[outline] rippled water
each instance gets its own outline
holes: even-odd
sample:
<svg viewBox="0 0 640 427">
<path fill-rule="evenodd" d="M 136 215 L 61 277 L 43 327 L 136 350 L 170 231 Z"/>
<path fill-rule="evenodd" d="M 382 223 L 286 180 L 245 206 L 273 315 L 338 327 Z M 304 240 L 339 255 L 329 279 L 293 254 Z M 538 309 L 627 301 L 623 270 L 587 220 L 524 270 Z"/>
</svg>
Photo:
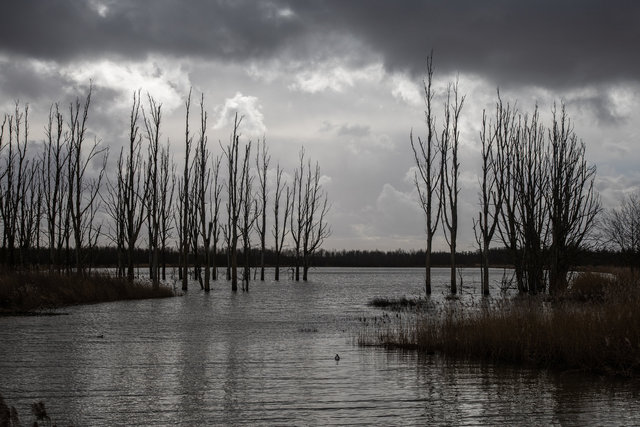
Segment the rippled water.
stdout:
<svg viewBox="0 0 640 427">
<path fill-rule="evenodd" d="M 68 316 L 0 318 L 0 392 L 8 403 L 16 406 L 24 422 L 31 420 L 28 404 L 42 399 L 58 425 L 164 425 L 359 424 L 406 425 L 410 424 L 537 425 L 640 424 L 639 383 L 575 374 L 500 367 L 462 361 L 448 362 L 439 357 L 358 347 L 353 343 L 360 317 L 378 315 L 380 311 L 366 306 L 366 302 L 376 296 L 420 295 L 424 273 L 419 269 L 320 269 L 312 272 L 308 283 L 283 282 L 252 282 L 251 292 L 232 294 L 228 282 L 217 282 L 208 296 L 194 286 L 185 296 L 173 299 L 122 302 L 67 308 Z M 477 270 L 463 272 L 465 299 L 477 298 Z M 448 270 L 434 271 L 436 301 L 445 295 Z M 498 280 L 503 272 L 494 270 L 493 277 Z M 333 359 L 336 353 L 341 355 L 339 363 Z"/>
</svg>

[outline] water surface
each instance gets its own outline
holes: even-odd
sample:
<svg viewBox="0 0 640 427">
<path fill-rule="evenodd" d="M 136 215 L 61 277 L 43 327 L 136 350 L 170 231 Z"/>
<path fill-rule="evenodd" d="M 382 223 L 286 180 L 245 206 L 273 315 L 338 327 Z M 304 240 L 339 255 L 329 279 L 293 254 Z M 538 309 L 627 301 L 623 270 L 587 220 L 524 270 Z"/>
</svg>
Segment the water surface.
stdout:
<svg viewBox="0 0 640 427">
<path fill-rule="evenodd" d="M 163 425 L 360 424 L 367 425 L 454 424 L 459 425 L 640 424 L 639 386 L 637 382 L 576 374 L 501 367 L 465 361 L 448 362 L 439 357 L 355 346 L 354 339 L 364 317 L 379 316 L 382 311 L 365 306 L 372 297 L 420 296 L 424 274 L 421 269 L 319 269 L 311 272 L 310 282 L 252 282 L 251 292 L 232 294 L 228 282 L 216 282 L 207 296 L 194 284 L 184 297 L 159 300 L 119 302 L 67 308 L 68 316 L 0 318 L 0 392 L 10 404 L 16 406 L 25 424 L 30 420 L 28 404 L 42 399 L 59 425 Z M 463 304 L 478 299 L 478 271 L 468 269 L 463 272 Z M 449 270 L 434 270 L 434 301 L 443 302 Z M 502 277 L 501 269 L 491 272 L 495 282 Z"/>
</svg>

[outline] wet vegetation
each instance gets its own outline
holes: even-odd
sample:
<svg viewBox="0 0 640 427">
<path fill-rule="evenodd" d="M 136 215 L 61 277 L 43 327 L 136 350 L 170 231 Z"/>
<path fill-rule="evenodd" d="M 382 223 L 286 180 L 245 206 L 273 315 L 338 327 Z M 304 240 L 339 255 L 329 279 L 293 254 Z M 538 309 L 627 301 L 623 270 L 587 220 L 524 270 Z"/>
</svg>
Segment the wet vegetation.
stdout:
<svg viewBox="0 0 640 427">
<path fill-rule="evenodd" d="M 8 406 L 3 397 L 0 393 L 0 426 L 22 426 L 18 412 L 14 406 Z M 56 423 L 50 417 L 47 412 L 44 402 L 40 401 L 31 404 L 31 409 L 34 420 L 31 426 L 38 427 L 39 425 L 48 426 L 56 427 Z"/>
<path fill-rule="evenodd" d="M 380 308 L 393 311 L 400 311 L 408 309 L 413 309 L 426 306 L 429 301 L 421 298 L 409 298 L 405 296 L 398 298 L 391 298 L 377 297 L 368 302 L 369 306 Z"/>
<path fill-rule="evenodd" d="M 154 287 L 149 283 L 142 281 L 135 281 L 131 283 L 125 279 L 113 277 L 103 274 L 96 274 L 86 277 L 74 275 L 61 275 L 53 273 L 28 272 L 6 272 L 0 273 L 0 315 L 17 315 L 40 314 L 47 310 L 73 305 L 125 300 L 171 297 L 175 295 L 173 289 L 165 286 Z"/>
<path fill-rule="evenodd" d="M 511 299 L 483 300 L 467 306 L 458 301 L 436 308 L 414 310 L 412 314 L 398 317 L 391 321 L 367 323 L 358 337 L 358 344 L 411 349 L 427 353 L 437 352 L 450 357 L 475 358 L 495 362 L 505 362 L 531 366 L 585 371 L 624 376 L 631 376 L 640 372 L 640 313 L 637 309 L 640 303 L 640 288 L 637 275 L 624 271 L 616 271 L 608 275 L 586 273 L 576 277 L 565 292 L 555 297 L 521 295 Z"/>
</svg>

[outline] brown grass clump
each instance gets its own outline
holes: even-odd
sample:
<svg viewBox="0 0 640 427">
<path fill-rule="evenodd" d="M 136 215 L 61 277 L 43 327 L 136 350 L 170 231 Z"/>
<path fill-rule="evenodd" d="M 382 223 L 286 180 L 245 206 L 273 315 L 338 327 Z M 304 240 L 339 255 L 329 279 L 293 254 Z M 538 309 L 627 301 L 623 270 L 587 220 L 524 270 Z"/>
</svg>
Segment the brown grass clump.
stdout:
<svg viewBox="0 0 640 427">
<path fill-rule="evenodd" d="M 15 272 L 13 273 L 0 273 L 0 314 L 12 314 L 34 312 L 66 306 L 81 304 L 88 304 L 111 301 L 169 297 L 174 295 L 173 289 L 162 286 L 155 291 L 150 284 L 138 282 L 129 283 L 126 279 L 97 274 L 86 277 L 80 276 L 69 276 L 45 272 Z"/>
<path fill-rule="evenodd" d="M 419 308 L 425 306 L 429 301 L 419 298 L 415 298 L 411 299 L 404 296 L 399 298 L 390 298 L 378 297 L 374 298 L 366 304 L 373 307 L 382 308 L 387 310 L 396 311 L 403 311 L 403 310 Z"/>
<path fill-rule="evenodd" d="M 640 292 L 638 281 L 627 275 L 614 276 L 588 275 L 579 276 L 571 285 L 568 293 L 556 300 L 545 302 L 540 298 L 517 298 L 511 301 L 493 304 L 472 310 L 450 307 L 435 314 L 424 314 L 392 326 L 364 332 L 359 339 L 360 344 L 413 348 L 426 352 L 440 352 L 447 356 L 480 358 L 486 360 L 565 369 L 574 369 L 627 376 L 640 373 Z"/>
</svg>

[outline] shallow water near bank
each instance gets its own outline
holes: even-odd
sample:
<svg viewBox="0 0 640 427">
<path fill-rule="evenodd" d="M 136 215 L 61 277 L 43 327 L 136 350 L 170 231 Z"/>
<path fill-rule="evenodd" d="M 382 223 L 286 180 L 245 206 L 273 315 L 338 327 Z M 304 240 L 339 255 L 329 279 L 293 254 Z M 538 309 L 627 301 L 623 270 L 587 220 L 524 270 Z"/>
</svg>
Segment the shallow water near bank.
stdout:
<svg viewBox="0 0 640 427">
<path fill-rule="evenodd" d="M 640 424 L 640 386 L 636 380 L 620 380 L 583 374 L 540 371 L 465 361 L 447 361 L 438 356 L 421 356 L 416 353 L 357 347 L 354 340 L 365 316 L 369 320 L 383 312 L 365 305 L 374 297 L 422 296 L 423 269 L 318 269 L 310 272 L 310 283 L 252 281 L 250 293 L 232 293 L 227 281 L 215 282 L 211 293 L 205 295 L 195 283 L 184 297 L 155 300 L 129 301 L 64 308 L 69 316 L 0 318 L 0 392 L 8 403 L 17 407 L 24 424 L 31 419 L 29 403 L 44 400 L 50 416 L 60 425 L 147 425 L 372 424 L 397 425 L 420 424 L 578 424 Z M 479 300 L 478 269 L 463 269 L 462 305 Z M 434 269 L 434 303 L 444 304 L 449 270 Z M 496 283 L 502 276 L 502 270 L 494 270 L 491 277 Z"/>
</svg>

